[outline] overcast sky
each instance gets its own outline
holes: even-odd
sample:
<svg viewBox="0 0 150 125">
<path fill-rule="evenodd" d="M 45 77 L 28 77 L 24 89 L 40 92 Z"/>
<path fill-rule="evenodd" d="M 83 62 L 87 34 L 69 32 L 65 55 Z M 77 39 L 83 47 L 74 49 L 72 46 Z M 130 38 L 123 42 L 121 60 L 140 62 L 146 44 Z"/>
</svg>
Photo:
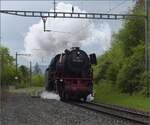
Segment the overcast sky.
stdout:
<svg viewBox="0 0 150 125">
<path fill-rule="evenodd" d="M 1 14 L 1 34 L 2 44 L 10 48 L 12 54 L 13 54 L 17 51 L 18 52 L 20 52 L 25 49 L 24 46 L 24 40 L 26 35 L 29 31 L 29 26 L 30 28 L 33 24 L 37 24 L 40 20 L 40 18 L 33 18 L 25 17 L 13 16 L 9 15 Z M 109 1 L 103 0 L 99 0 L 101 1 L 92 1 L 94 2 L 88 1 L 65 1 L 65 3 L 69 3 L 73 5 L 73 6 L 77 6 L 80 10 L 84 10 L 87 12 L 107 13 L 105 12 L 113 13 L 127 13 L 129 9 L 133 8 L 133 7 L 135 3 L 131 0 L 107 0 Z M 41 10 L 48 11 L 53 8 L 53 1 L 49 0 L 50 1 L 44 1 L 40 0 L 42 1 L 1 1 L 1 9 L 16 10 Z M 111 30 L 111 32 L 115 32 L 119 30 L 121 26 L 122 22 L 123 21 L 119 21 L 97 20 L 93 20 L 93 23 L 97 24 L 95 25 L 99 25 L 102 23 L 108 23 L 109 26 Z M 55 1 L 58 3 L 59 3 L 59 1 Z"/>
</svg>

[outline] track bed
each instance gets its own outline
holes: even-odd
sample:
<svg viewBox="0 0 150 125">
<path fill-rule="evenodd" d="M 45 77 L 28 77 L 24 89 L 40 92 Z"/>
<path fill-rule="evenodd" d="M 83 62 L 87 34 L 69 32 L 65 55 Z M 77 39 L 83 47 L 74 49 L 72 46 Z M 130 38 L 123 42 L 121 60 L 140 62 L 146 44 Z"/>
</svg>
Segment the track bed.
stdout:
<svg viewBox="0 0 150 125">
<path fill-rule="evenodd" d="M 53 100 L 46 100 L 39 98 L 33 98 L 25 94 L 13 94 L 3 93 L 1 96 L 1 105 L 0 120 L 2 125 L 134 125 L 134 123 L 123 120 L 116 119 L 108 115 L 101 113 L 97 113 L 93 111 L 91 111 L 69 104 L 64 103 L 64 102 Z"/>
</svg>

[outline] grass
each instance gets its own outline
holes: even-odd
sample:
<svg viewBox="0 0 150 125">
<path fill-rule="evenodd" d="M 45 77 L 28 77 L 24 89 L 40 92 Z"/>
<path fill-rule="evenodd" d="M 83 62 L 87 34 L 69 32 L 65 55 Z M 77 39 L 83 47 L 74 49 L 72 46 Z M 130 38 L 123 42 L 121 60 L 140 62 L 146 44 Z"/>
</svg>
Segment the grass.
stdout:
<svg viewBox="0 0 150 125">
<path fill-rule="evenodd" d="M 103 83 L 99 83 L 94 85 L 95 97 L 94 101 L 97 102 L 101 102 L 105 103 L 118 105 L 123 106 L 130 108 L 136 109 L 144 111 L 150 111 L 150 98 L 146 97 L 143 96 L 138 94 L 130 96 L 131 95 L 119 93 L 117 89 L 110 84 Z M 26 88 L 12 89 L 10 89 L 9 92 L 14 93 L 25 93 L 29 94 L 34 93 L 38 91 L 40 91 L 44 89 L 43 87 L 30 87 Z"/>
<path fill-rule="evenodd" d="M 28 93 L 26 94 L 33 93 L 39 91 L 41 91 L 45 88 L 41 87 L 29 87 L 27 88 L 23 88 L 13 89 L 9 89 L 9 92 L 14 93 Z"/>
<path fill-rule="evenodd" d="M 143 111 L 148 111 L 149 113 L 150 109 L 150 99 L 148 97 L 144 97 L 144 96 L 138 94 L 134 95 L 131 96 L 127 94 L 123 94 L 119 93 L 117 89 L 113 87 L 113 85 L 102 83 L 103 84 L 98 84 L 94 85 L 95 93 L 95 100 L 93 101 L 97 102 L 101 102 L 105 103 L 118 105 L 134 109 L 142 110 Z"/>
</svg>

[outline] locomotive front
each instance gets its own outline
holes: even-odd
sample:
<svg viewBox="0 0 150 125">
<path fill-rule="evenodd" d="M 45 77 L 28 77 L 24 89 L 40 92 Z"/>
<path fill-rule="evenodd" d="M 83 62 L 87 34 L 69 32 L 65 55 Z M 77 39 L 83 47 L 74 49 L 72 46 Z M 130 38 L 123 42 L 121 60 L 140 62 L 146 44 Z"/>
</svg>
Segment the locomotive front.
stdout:
<svg viewBox="0 0 150 125">
<path fill-rule="evenodd" d="M 96 64 L 96 58 L 95 54 L 92 54 L 88 56 L 85 52 L 78 47 L 75 47 L 70 50 L 65 50 L 65 53 L 59 54 L 59 57 L 58 55 L 56 60 L 54 57 L 55 66 L 55 73 L 52 74 L 47 76 L 54 76 L 49 78 L 54 80 L 50 80 L 52 86 L 56 86 L 54 88 L 59 94 L 62 100 L 75 99 L 79 99 L 84 98 L 82 99 L 86 100 L 86 97 L 90 94 L 92 94 L 93 88 L 93 74 L 91 65 L 94 64 Z M 49 74 L 53 73 L 52 72 L 51 70 Z M 54 68 L 54 63 L 53 66 Z M 50 67 L 49 69 L 51 69 Z"/>
</svg>

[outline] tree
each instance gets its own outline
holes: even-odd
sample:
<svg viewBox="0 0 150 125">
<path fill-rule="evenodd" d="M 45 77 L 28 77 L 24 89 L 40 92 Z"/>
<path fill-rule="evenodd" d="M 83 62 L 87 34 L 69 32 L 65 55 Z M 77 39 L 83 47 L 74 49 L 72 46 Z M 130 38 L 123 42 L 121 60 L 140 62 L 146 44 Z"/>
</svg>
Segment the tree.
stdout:
<svg viewBox="0 0 150 125">
<path fill-rule="evenodd" d="M 29 80 L 29 70 L 26 66 L 22 65 L 19 67 L 20 76 L 21 78 L 20 79 L 25 83 L 27 83 Z"/>
<path fill-rule="evenodd" d="M 149 94 L 148 89 L 148 74 L 144 69 L 144 32 L 145 34 L 144 25 L 144 19 L 126 19 L 124 22 L 123 27 L 119 32 L 113 35 L 113 38 L 112 47 L 101 56 L 99 58 L 98 64 L 99 62 L 96 72 L 99 75 L 96 75 L 96 81 L 101 82 L 104 78 L 106 83 L 112 83 L 116 85 L 121 91 L 127 93 L 132 94 L 135 92 L 145 91 L 146 95 L 148 95 Z M 144 2 L 140 0 L 138 1 L 137 1 L 135 6 L 133 10 L 130 13 L 138 15 L 139 13 L 140 15 L 144 14 Z M 111 61 L 111 64 L 107 65 L 106 64 Z M 106 67 L 100 67 L 100 65 L 104 65 Z"/>
<path fill-rule="evenodd" d="M 34 67 L 34 69 L 33 73 L 36 74 L 41 74 L 42 72 L 40 68 L 38 63 L 36 63 Z"/>
<path fill-rule="evenodd" d="M 9 49 L 5 47 L 0 47 L 0 64 L 1 70 L 0 68 L 1 72 L 1 78 L 0 78 L 2 83 L 2 87 L 3 86 L 7 87 L 7 85 L 11 85 L 15 83 L 15 82 L 14 78 L 16 73 L 15 72 L 15 67 L 13 61 L 14 63 L 14 59 L 10 54 Z"/>
</svg>

